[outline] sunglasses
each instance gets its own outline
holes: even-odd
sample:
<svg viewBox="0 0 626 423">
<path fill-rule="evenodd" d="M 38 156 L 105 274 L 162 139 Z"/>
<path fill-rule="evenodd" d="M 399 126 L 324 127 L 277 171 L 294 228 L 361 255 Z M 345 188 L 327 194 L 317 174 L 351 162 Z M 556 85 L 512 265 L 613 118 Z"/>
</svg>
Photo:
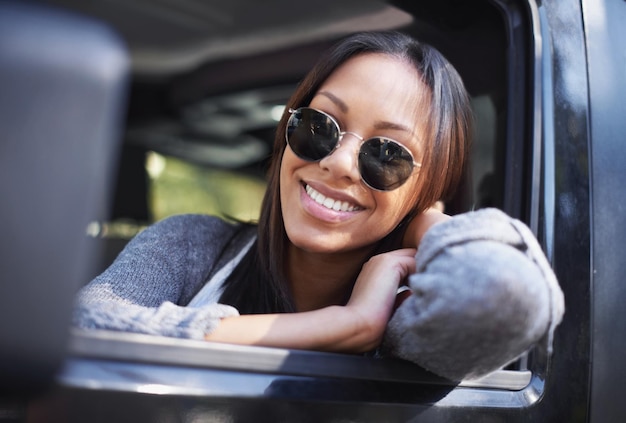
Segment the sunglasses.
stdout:
<svg viewBox="0 0 626 423">
<path fill-rule="evenodd" d="M 411 175 L 415 168 L 420 168 L 420 164 L 415 162 L 411 152 L 399 143 L 391 139 L 383 137 L 376 137 L 365 139 L 354 132 L 342 131 L 333 117 L 321 111 L 307 107 L 302 107 L 295 110 L 289 109 L 290 116 L 287 123 L 286 140 L 292 151 L 301 159 L 311 162 L 317 162 L 330 155 L 340 144 L 341 140 L 345 134 L 352 134 L 362 141 L 358 155 L 358 166 L 361 178 L 366 185 L 375 190 L 382 191 L 389 191 L 400 187 Z"/>
</svg>

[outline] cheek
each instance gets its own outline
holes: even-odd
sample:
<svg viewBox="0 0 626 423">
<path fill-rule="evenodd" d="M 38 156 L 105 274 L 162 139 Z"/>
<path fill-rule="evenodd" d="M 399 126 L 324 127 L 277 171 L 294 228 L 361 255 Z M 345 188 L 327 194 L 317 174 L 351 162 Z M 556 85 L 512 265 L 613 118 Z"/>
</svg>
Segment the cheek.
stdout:
<svg viewBox="0 0 626 423">
<path fill-rule="evenodd" d="M 279 191 L 280 205 L 284 216 L 290 207 L 294 206 L 293 202 L 299 198 L 300 184 L 295 174 L 302 165 L 306 165 L 307 163 L 300 160 L 293 155 L 290 151 L 286 150 L 283 155 L 281 161 L 281 165 L 279 171 Z"/>
<path fill-rule="evenodd" d="M 285 151 L 283 154 L 280 165 L 279 174 L 280 187 L 280 191 L 283 192 L 289 180 L 289 175 L 291 174 L 293 165 L 292 166 L 293 160 L 290 160 L 289 156 L 289 152 Z"/>
<path fill-rule="evenodd" d="M 291 150 L 287 147 L 284 151 L 281 159 L 279 173 L 281 182 L 285 181 L 286 182 L 292 173 L 299 167 L 308 163 L 301 160 L 295 156 Z"/>
<path fill-rule="evenodd" d="M 283 214 L 283 219 L 285 214 L 285 209 L 284 211 L 285 206 L 286 198 L 285 198 L 288 191 L 288 181 L 289 183 L 288 173 L 285 165 L 282 162 L 279 171 L 279 193 L 280 203 Z"/>
<path fill-rule="evenodd" d="M 418 198 L 417 187 L 412 184 L 411 185 L 405 184 L 409 186 L 404 186 L 396 190 L 386 193 L 376 193 L 377 201 L 382 210 L 386 210 L 385 214 L 389 216 L 393 216 L 398 223 L 412 210 L 416 203 Z"/>
</svg>

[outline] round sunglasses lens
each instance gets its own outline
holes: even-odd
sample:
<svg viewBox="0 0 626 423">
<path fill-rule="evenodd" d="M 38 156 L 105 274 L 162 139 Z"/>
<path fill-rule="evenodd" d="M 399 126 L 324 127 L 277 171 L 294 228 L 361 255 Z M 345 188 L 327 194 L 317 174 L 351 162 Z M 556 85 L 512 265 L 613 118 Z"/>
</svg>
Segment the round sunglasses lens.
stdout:
<svg viewBox="0 0 626 423">
<path fill-rule="evenodd" d="M 410 153 L 404 147 L 393 141 L 382 138 L 374 138 L 366 141 L 362 144 L 359 154 L 359 170 L 364 181 L 371 187 L 378 190 L 386 191 L 395 189 L 402 185 L 409 177 L 413 170 L 413 159 Z"/>
<path fill-rule="evenodd" d="M 293 152 L 302 159 L 310 161 L 317 161 L 322 159 L 331 153 L 337 144 L 339 137 L 339 130 L 336 125 L 330 117 L 313 109 L 305 108 L 300 108 L 294 112 L 288 120 L 287 129 L 287 140 Z"/>
</svg>

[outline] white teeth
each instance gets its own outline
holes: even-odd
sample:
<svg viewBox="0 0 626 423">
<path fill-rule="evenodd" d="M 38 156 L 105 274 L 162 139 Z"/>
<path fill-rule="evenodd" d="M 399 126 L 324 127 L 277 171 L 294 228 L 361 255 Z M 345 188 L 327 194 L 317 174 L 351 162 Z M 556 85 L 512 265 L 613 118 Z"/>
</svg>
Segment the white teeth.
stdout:
<svg viewBox="0 0 626 423">
<path fill-rule="evenodd" d="M 358 207 L 351 204 L 345 201 L 335 200 L 329 197 L 325 196 L 308 185 L 306 185 L 305 189 L 310 198 L 314 200 L 317 203 L 327 208 L 337 211 L 346 211 L 350 212 L 358 209 Z"/>
</svg>

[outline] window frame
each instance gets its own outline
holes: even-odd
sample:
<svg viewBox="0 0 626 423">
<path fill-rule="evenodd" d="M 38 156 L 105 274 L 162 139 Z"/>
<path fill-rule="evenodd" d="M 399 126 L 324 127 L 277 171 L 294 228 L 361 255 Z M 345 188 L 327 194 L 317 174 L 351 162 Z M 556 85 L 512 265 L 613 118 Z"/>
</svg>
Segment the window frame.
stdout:
<svg viewBox="0 0 626 423">
<path fill-rule="evenodd" d="M 499 370 L 480 379 L 454 383 L 431 374 L 415 365 L 399 360 L 295 350 L 222 344 L 102 331 L 75 331 L 71 332 L 68 359 L 57 380 L 64 387 L 154 393 L 192 394 L 201 396 L 256 397 L 269 395 L 262 387 L 282 378 L 295 378 L 302 381 L 314 379 L 360 381 L 399 384 L 408 388 L 423 386 L 443 386 L 448 391 L 438 404 L 447 406 L 498 407 L 529 407 L 541 398 L 547 366 L 547 358 L 532 353 L 516 363 L 519 370 Z M 500 10 L 507 27 L 507 100 L 506 143 L 502 161 L 504 178 L 504 211 L 527 222 L 536 235 L 539 230 L 539 216 L 543 213 L 540 207 L 545 188 L 540 185 L 542 173 L 542 146 L 544 141 L 541 122 L 545 106 L 542 102 L 543 61 L 547 53 L 541 44 L 543 35 L 539 7 L 533 1 L 515 3 L 502 0 L 491 0 L 492 4 Z M 190 379 L 172 380 L 169 384 L 146 387 L 138 375 L 148 375 L 158 370 L 202 373 L 208 376 L 220 375 L 227 378 L 235 375 L 262 380 L 257 390 L 228 384 L 224 389 L 203 385 L 201 377 L 195 386 Z M 94 380 L 87 375 L 96 368 L 107 369 L 111 378 Z M 129 365 L 134 366 L 134 373 L 125 373 L 122 368 Z M 526 107 L 517 106 L 521 100 Z"/>
</svg>

